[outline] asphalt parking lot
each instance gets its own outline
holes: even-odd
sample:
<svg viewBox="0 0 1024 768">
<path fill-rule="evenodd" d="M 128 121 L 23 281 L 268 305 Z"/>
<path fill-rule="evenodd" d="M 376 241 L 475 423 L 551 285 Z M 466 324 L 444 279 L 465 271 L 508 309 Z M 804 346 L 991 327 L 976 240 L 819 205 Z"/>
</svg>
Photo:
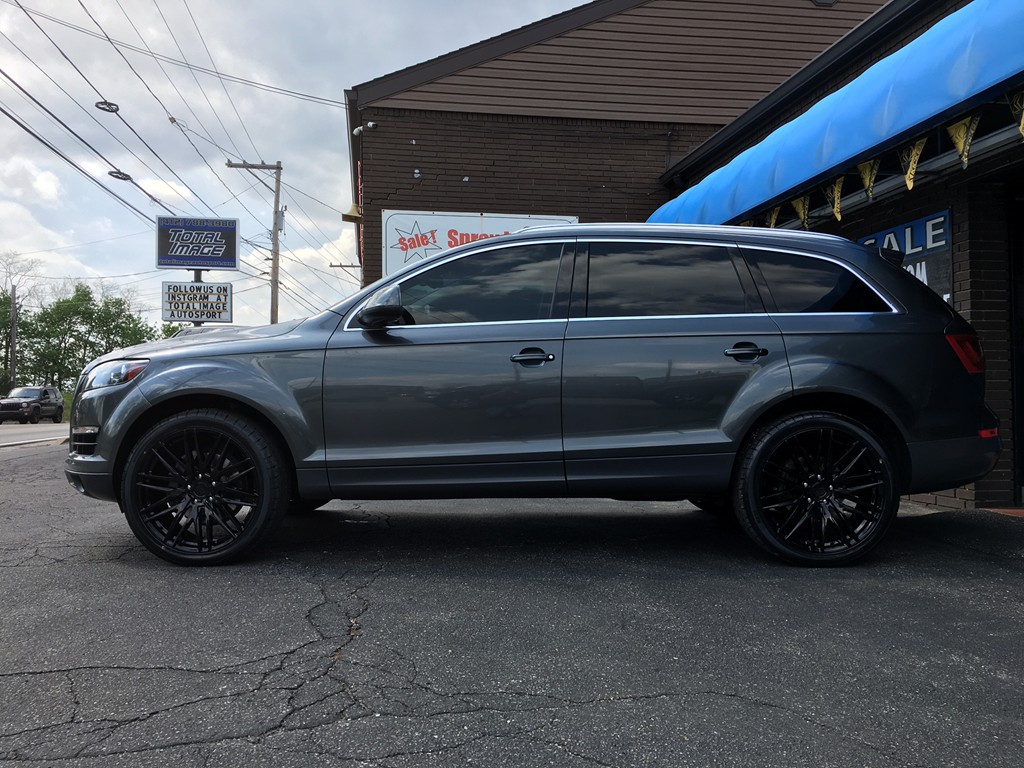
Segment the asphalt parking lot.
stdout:
<svg viewBox="0 0 1024 768">
<path fill-rule="evenodd" d="M 65 482 L 61 468 L 65 446 L 50 444 L 0 449 L 0 766 L 515 766 L 840 766 L 1019 766 L 1024 764 L 1024 519 L 983 512 L 900 515 L 891 539 L 871 561 L 846 569 L 804 571 L 762 556 L 734 526 L 679 505 L 592 501 L 334 502 L 321 512 L 288 518 L 275 545 L 240 565 L 207 569 L 181 569 L 154 558 L 136 542 L 116 507 L 77 496 Z"/>
</svg>

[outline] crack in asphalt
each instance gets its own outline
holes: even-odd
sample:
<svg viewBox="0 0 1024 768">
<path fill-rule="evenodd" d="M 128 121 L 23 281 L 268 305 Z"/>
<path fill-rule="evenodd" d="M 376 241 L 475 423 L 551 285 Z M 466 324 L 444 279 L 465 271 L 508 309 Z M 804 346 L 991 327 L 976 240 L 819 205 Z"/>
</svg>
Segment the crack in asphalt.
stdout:
<svg viewBox="0 0 1024 768">
<path fill-rule="evenodd" d="M 316 556 L 274 566 L 292 590 L 285 612 L 267 613 L 300 629 L 272 653 L 258 643 L 249 652 L 233 653 L 229 663 L 191 664 L 82 664 L 0 672 L 0 764 L 95 768 L 105 764 L 248 765 L 243 756 L 261 765 L 308 765 L 317 757 L 329 764 L 366 768 L 406 768 L 423 763 L 485 765 L 493 753 L 511 760 L 522 752 L 547 757 L 545 764 L 626 768 L 643 747 L 627 729 L 642 723 L 687 724 L 705 737 L 707 718 L 723 710 L 740 712 L 739 720 L 764 721 L 781 732 L 832 734 L 820 740 L 867 765 L 908 765 L 915 760 L 891 729 L 861 733 L 853 723 L 829 717 L 829 708 L 767 691 L 762 697 L 745 693 L 742 681 L 714 687 L 719 678 L 663 685 L 620 677 L 610 688 L 569 687 L 497 677 L 488 683 L 451 682 L 469 676 L 446 674 L 427 661 L 430 648 L 413 640 L 399 648 L 389 636 L 390 604 L 407 573 L 388 578 L 390 565 L 402 559 L 377 546 L 362 546 L 356 560 Z M 51 510 L 44 521 L 33 522 L 31 546 L 0 546 L 0 569 L 23 569 L 34 580 L 37 573 L 79 574 L 63 566 L 113 562 L 146 553 L 131 537 L 84 534 Z M 346 504 L 345 534 L 374 536 L 393 525 L 389 515 Z M 173 576 L 152 577 L 162 589 L 188 588 Z M 17 709 L 27 690 L 40 705 L 30 712 Z M 445 631 L 454 632 L 473 617 L 450 617 Z M 12 505 L 0 501 L 0 519 L 13 517 Z M 196 643 L 217 642 L 221 635 L 213 631 Z M 47 588 L 66 590 L 67 576 Z M 1013 575 L 1015 566 L 1004 559 L 1000 566 Z M 1004 682 L 1010 687 L 1017 679 L 1007 671 Z M 605 738 L 586 729 L 604 728 Z M 970 658 L 975 668 L 985 657 Z"/>
</svg>

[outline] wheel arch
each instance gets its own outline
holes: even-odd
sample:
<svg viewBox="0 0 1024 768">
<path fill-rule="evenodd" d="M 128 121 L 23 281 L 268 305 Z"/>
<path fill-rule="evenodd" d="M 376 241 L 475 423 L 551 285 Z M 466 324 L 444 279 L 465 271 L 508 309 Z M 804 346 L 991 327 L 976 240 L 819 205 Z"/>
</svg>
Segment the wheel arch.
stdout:
<svg viewBox="0 0 1024 768">
<path fill-rule="evenodd" d="M 113 463 L 113 487 L 119 505 L 121 501 L 120 492 L 124 468 L 132 448 L 144 434 L 164 419 L 184 411 L 198 409 L 216 409 L 243 416 L 258 424 L 282 455 L 288 458 L 284 469 L 289 473 L 292 489 L 296 488 L 297 474 L 292 449 L 280 428 L 255 406 L 227 395 L 203 392 L 185 394 L 161 401 L 145 411 L 125 432 L 120 442 L 118 452 Z"/>
<path fill-rule="evenodd" d="M 742 455 L 742 448 L 761 427 L 767 424 L 796 414 L 817 411 L 829 412 L 855 419 L 875 435 L 889 451 L 895 466 L 899 487 L 905 489 L 910 479 L 911 461 L 905 437 L 894 418 L 880 407 L 862 398 L 843 392 L 818 391 L 800 393 L 784 400 L 778 401 L 759 414 L 746 431 L 737 455 Z"/>
</svg>

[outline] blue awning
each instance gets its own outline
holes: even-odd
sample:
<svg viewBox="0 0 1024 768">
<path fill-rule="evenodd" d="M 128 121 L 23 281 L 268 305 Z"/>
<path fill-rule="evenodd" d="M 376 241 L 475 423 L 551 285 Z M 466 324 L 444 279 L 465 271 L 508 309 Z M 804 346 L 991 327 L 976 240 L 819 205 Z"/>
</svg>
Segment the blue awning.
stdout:
<svg viewBox="0 0 1024 768">
<path fill-rule="evenodd" d="M 846 171 L 896 142 L 912 139 L 919 132 L 993 98 L 1024 77 L 1024 43 L 1019 35 L 1024 28 L 1024 0 L 977 0 L 945 18 L 903 48 L 872 66 L 856 79 L 825 98 L 651 214 L 649 223 L 733 223 L 770 203 Z"/>
</svg>

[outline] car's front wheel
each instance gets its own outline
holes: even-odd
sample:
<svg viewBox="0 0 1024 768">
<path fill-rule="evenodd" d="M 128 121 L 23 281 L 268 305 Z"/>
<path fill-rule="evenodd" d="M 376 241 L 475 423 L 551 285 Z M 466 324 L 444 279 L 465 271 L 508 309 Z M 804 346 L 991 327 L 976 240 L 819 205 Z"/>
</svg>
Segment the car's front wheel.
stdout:
<svg viewBox="0 0 1024 768">
<path fill-rule="evenodd" d="M 262 428 L 240 416 L 214 409 L 197 409 L 176 414 L 156 424 L 133 448 L 127 460 L 121 483 L 121 506 L 135 535 L 150 551 L 167 560 L 178 564 L 205 565 L 225 563 L 245 554 L 275 528 L 287 508 L 292 489 L 283 454 Z"/>
<path fill-rule="evenodd" d="M 40 419 L 40 412 L 38 408 L 32 410 L 28 420 L 30 423 L 35 424 L 39 423 Z"/>
<path fill-rule="evenodd" d="M 848 417 L 828 412 L 811 412 L 786 417 L 759 428 L 741 450 L 734 490 L 737 515 L 746 532 L 762 547 L 785 560 L 804 565 L 841 565 L 860 559 L 880 543 L 896 515 L 899 504 L 897 475 L 887 448 L 865 426 Z"/>
</svg>

